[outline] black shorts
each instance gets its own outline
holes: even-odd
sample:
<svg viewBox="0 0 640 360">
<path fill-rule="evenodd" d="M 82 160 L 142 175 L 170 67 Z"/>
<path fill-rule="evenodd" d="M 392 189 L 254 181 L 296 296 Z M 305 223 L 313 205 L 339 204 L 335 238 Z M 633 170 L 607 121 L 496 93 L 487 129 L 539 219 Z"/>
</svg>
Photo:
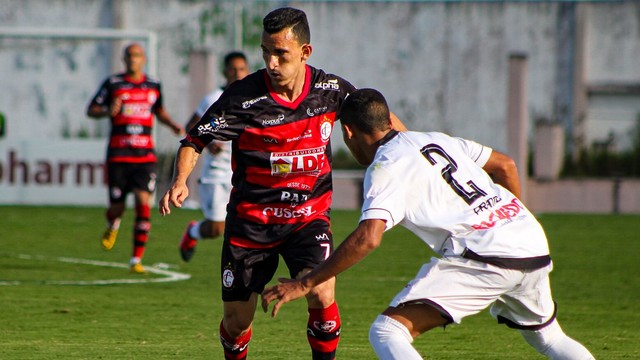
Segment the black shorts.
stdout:
<svg viewBox="0 0 640 360">
<path fill-rule="evenodd" d="M 124 202 L 127 194 L 135 190 L 143 190 L 151 193 L 155 191 L 156 183 L 156 163 L 108 163 L 107 169 L 109 196 L 110 202 Z"/>
<path fill-rule="evenodd" d="M 233 245 L 225 237 L 221 258 L 222 299 L 226 302 L 231 301 L 247 301 L 253 293 L 261 293 L 265 287 L 272 279 L 278 267 L 280 254 L 287 265 L 291 279 L 295 277 L 301 270 L 314 267 L 325 260 L 333 250 L 333 240 L 329 224 L 323 220 L 316 220 L 302 226 L 299 230 L 289 235 L 280 243 L 272 247 L 257 247 L 253 248 L 241 247 Z"/>
</svg>

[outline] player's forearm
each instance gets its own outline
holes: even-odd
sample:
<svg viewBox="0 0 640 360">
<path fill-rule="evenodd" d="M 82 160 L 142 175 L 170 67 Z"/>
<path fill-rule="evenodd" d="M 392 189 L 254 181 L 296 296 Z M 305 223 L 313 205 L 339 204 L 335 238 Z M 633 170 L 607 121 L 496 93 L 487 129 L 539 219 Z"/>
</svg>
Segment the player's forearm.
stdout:
<svg viewBox="0 0 640 360">
<path fill-rule="evenodd" d="M 482 168 L 493 177 L 494 182 L 502 186 L 519 198 L 521 193 L 521 186 L 517 167 L 514 160 L 505 154 L 497 151 L 493 150 L 491 155 L 487 162 Z"/>
<path fill-rule="evenodd" d="M 109 108 L 108 106 L 94 105 L 90 105 L 87 109 L 86 113 L 88 117 L 95 118 L 101 118 L 110 115 Z"/>
<path fill-rule="evenodd" d="M 346 239 L 327 260 L 319 265 L 301 279 L 302 284 L 308 288 L 312 288 L 336 276 L 359 262 L 370 254 L 374 250 L 378 247 L 381 242 L 382 236 L 384 229 L 384 221 L 381 228 L 378 224 L 372 224 L 370 219 L 359 224 L 358 228 L 352 233 Z"/>
<path fill-rule="evenodd" d="M 176 160 L 174 166 L 174 176 L 173 183 L 186 184 L 188 178 L 196 164 L 199 154 L 192 147 L 186 146 L 181 146 L 178 150 Z"/>
</svg>

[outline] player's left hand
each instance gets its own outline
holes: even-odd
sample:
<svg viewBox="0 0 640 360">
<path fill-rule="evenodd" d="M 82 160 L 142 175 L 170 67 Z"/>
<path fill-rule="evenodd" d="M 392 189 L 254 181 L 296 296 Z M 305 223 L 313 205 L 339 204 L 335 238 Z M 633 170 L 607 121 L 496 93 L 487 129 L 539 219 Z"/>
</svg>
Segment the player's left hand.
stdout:
<svg viewBox="0 0 640 360">
<path fill-rule="evenodd" d="M 279 278 L 278 280 L 280 284 L 264 290 L 261 295 L 262 299 L 262 308 L 265 313 L 267 313 L 269 304 L 275 300 L 279 300 L 274 305 L 271 316 L 275 317 L 282 306 L 283 305 L 288 302 L 305 296 L 311 289 L 305 287 L 300 280 L 293 279 Z"/>
</svg>

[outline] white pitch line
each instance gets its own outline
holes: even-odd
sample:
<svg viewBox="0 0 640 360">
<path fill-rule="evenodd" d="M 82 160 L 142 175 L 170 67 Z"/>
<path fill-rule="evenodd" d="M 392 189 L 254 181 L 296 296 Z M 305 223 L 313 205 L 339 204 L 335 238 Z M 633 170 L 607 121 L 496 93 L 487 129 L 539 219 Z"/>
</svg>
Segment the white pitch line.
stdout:
<svg viewBox="0 0 640 360">
<path fill-rule="evenodd" d="M 96 280 L 44 280 L 39 283 L 50 285 L 100 285 L 123 284 L 156 283 L 182 281 L 192 278 L 190 274 L 181 273 L 154 267 L 145 267 L 146 272 L 164 276 L 160 278 L 135 278 Z M 130 265 L 122 263 L 108 262 L 95 260 L 64 257 L 57 257 L 52 260 L 67 263 L 82 264 L 96 266 L 121 268 L 128 269 Z M 21 254 L 17 257 L 27 260 L 48 260 L 45 256 L 36 256 Z M 5 285 L 20 285 L 24 283 L 20 281 L 12 281 L 0 281 L 0 286 Z"/>
</svg>

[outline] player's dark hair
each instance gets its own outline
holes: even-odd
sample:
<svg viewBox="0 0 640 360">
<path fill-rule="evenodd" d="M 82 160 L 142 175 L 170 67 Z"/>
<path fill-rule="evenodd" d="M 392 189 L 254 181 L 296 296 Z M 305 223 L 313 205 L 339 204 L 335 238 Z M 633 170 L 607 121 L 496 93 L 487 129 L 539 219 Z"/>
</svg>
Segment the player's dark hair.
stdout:
<svg viewBox="0 0 640 360">
<path fill-rule="evenodd" d="M 289 7 L 283 7 L 272 11 L 263 18 L 263 30 L 269 34 L 274 34 L 290 27 L 299 44 L 310 44 L 310 31 L 308 21 L 305 13 L 301 10 Z"/>
<path fill-rule="evenodd" d="M 241 59 L 247 62 L 247 60 L 246 56 L 243 52 L 237 51 L 234 51 L 227 53 L 224 58 L 224 67 L 226 68 L 231 62 L 233 60 L 237 58 Z"/>
<path fill-rule="evenodd" d="M 375 130 L 386 130 L 389 128 L 390 116 L 390 112 L 386 101 L 383 95 L 378 91 L 374 89 L 363 88 L 357 90 L 349 95 L 345 100 L 338 112 L 338 117 L 342 124 L 353 126 L 362 131 L 368 134 L 372 134 Z"/>
</svg>

